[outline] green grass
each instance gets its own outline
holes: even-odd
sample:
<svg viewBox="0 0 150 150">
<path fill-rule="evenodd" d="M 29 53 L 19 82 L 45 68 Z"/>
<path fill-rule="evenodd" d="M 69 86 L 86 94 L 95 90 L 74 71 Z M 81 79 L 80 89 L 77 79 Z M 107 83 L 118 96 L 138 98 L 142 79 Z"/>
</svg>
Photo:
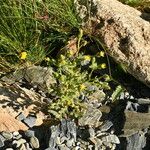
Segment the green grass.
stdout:
<svg viewBox="0 0 150 150">
<path fill-rule="evenodd" d="M 79 21 L 75 12 L 73 4 L 73 0 L 44 0 L 46 1 L 38 0 L 2 0 L 0 7 L 0 69 L 7 70 L 17 67 L 25 61 L 20 60 L 20 52 L 27 52 L 27 57 L 26 61 L 30 62 L 32 64 L 39 64 L 45 57 L 47 55 L 52 51 L 59 42 L 61 43 L 66 41 L 70 33 L 73 28 L 79 28 Z"/>
<path fill-rule="evenodd" d="M 131 6 L 136 7 L 142 10 L 142 9 L 149 8 L 150 8 L 150 1 L 148 0 L 118 0 L 120 1 Z"/>
</svg>

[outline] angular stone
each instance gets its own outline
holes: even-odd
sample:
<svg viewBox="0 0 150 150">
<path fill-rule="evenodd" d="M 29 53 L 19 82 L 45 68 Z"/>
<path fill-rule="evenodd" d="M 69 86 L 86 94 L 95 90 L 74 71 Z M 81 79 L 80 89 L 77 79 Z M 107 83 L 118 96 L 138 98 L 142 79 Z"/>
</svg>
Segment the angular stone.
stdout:
<svg viewBox="0 0 150 150">
<path fill-rule="evenodd" d="M 86 126 L 87 125 L 97 127 L 100 125 L 100 121 L 99 121 L 102 116 L 102 114 L 100 110 L 92 107 L 90 105 L 86 107 L 88 107 L 88 108 L 86 113 L 80 118 L 78 123 L 79 123 L 80 126 Z"/>
<path fill-rule="evenodd" d="M 22 112 L 15 118 L 20 121 L 21 121 L 25 119 L 26 118 Z"/>
<path fill-rule="evenodd" d="M 120 142 L 119 138 L 115 135 L 108 135 L 103 137 L 100 139 L 104 142 L 112 143 L 119 144 L 120 144 Z"/>
<path fill-rule="evenodd" d="M 19 133 L 20 132 L 16 131 L 14 132 L 13 133 L 14 138 L 15 137 L 19 135 Z"/>
<path fill-rule="evenodd" d="M 135 150 L 133 149 L 137 150 L 141 150 L 145 147 L 146 143 L 146 139 L 145 134 L 142 134 L 138 132 L 138 133 L 135 134 L 131 136 L 127 137 L 127 145 L 126 150 L 133 150 L 131 149 Z"/>
<path fill-rule="evenodd" d="M 35 131 L 31 130 L 27 130 L 26 132 L 25 130 L 25 136 L 29 137 L 29 138 L 34 136 L 35 135 Z"/>
<path fill-rule="evenodd" d="M 98 129 L 102 132 L 109 130 L 113 125 L 114 124 L 110 121 L 108 120 Z"/>
<path fill-rule="evenodd" d="M 125 121 L 124 126 L 122 130 L 123 132 L 124 130 L 124 134 L 120 136 L 128 137 L 126 136 L 130 136 L 136 133 L 141 130 L 149 127 L 150 123 L 150 113 L 140 113 L 131 111 L 127 111 L 126 109 L 125 114 Z"/>
<path fill-rule="evenodd" d="M 36 121 L 36 117 L 34 116 L 30 116 L 30 115 L 25 119 L 23 121 L 27 126 L 31 128 L 35 125 Z"/>
<path fill-rule="evenodd" d="M 28 128 L 28 127 L 19 121 L 9 114 L 5 112 L 2 112 L 2 108 L 0 111 L 0 117 L 1 115 L 0 120 L 0 131 L 9 131 L 10 132 L 22 130 L 27 130 Z"/>
</svg>

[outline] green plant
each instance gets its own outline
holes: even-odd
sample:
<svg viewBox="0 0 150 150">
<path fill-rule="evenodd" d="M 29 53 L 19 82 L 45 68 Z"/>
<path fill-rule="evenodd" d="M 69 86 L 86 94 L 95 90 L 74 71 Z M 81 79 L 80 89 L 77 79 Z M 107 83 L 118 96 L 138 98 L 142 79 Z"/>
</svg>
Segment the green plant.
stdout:
<svg viewBox="0 0 150 150">
<path fill-rule="evenodd" d="M 150 8 L 150 1 L 148 0 L 118 0 L 120 1 L 131 6 L 136 7 L 140 7 L 142 9 L 148 7 Z"/>
<path fill-rule="evenodd" d="M 80 54 L 76 57 L 75 58 L 71 56 L 70 57 L 71 53 L 68 53 L 67 56 L 62 55 L 61 54 L 59 59 L 57 60 L 49 60 L 49 64 L 50 64 L 54 65 L 56 70 L 54 73 L 55 78 L 56 78 L 58 83 L 54 86 L 52 91 L 49 92 L 52 93 L 58 97 L 50 104 L 49 108 L 49 112 L 59 119 L 65 117 L 77 118 L 81 117 L 86 110 L 86 107 L 83 102 L 80 98 L 81 93 L 89 94 L 86 86 L 87 84 L 94 85 L 101 89 L 109 89 L 109 87 L 108 82 L 103 81 L 105 82 L 100 81 L 100 78 L 96 77 L 92 77 L 92 73 L 90 73 L 86 70 L 81 67 L 88 66 L 90 72 L 93 72 L 94 69 L 98 69 L 99 64 L 98 66 L 96 63 L 94 55 L 93 57 L 92 57 L 88 55 L 84 55 Z"/>
<path fill-rule="evenodd" d="M 17 68 L 21 64 L 28 61 L 32 64 L 39 64 L 45 57 L 47 55 L 56 47 L 56 43 L 61 42 L 66 42 L 73 27 L 74 28 L 79 28 L 79 21 L 73 7 L 73 0 L 14 0 L 2 0 L 0 7 L 0 68 L 5 69 Z M 20 60 L 20 56 L 22 52 L 26 52 L 27 56 L 24 61 Z"/>
</svg>

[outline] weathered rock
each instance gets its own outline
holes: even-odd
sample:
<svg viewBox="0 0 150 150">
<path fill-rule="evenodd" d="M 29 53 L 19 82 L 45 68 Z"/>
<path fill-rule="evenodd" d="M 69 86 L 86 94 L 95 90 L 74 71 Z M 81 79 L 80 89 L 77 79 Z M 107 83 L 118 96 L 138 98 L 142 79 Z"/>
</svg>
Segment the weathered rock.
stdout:
<svg viewBox="0 0 150 150">
<path fill-rule="evenodd" d="M 122 130 L 124 131 L 124 134 L 121 136 L 130 136 L 138 132 L 138 131 L 142 131 L 141 130 L 149 127 L 150 123 L 150 113 L 141 113 L 129 111 L 125 111 L 125 121 L 124 126 Z"/>
<path fill-rule="evenodd" d="M 120 140 L 119 139 L 116 135 L 110 135 L 112 134 L 105 136 L 100 139 L 104 142 L 112 143 L 119 144 L 120 144 Z"/>
<path fill-rule="evenodd" d="M 52 84 L 56 83 L 56 82 L 53 76 L 53 72 L 52 68 L 37 66 L 32 66 L 30 67 L 21 69 L 16 71 L 12 74 L 7 75 L 9 76 L 4 76 L 1 80 L 7 83 L 12 84 L 16 82 L 22 80 L 20 79 L 24 79 L 33 86 L 37 86 L 40 89 L 44 91 L 45 91 L 46 89 L 47 93 L 50 88 Z"/>
<path fill-rule="evenodd" d="M 77 11 L 82 19 L 83 23 L 83 27 L 84 31 L 92 35 L 97 38 L 101 41 L 103 47 L 107 49 L 107 53 L 112 56 L 115 60 L 123 65 L 129 73 L 130 73 L 139 80 L 143 82 L 150 87 L 150 23 L 142 18 L 143 14 L 139 11 L 129 6 L 123 4 L 116 0 L 89 0 L 91 1 L 85 0 L 76 0 L 75 2 Z"/>
<path fill-rule="evenodd" d="M 141 131 L 129 137 L 127 137 L 127 145 L 126 150 L 137 149 L 135 150 L 140 150 L 144 148 L 146 144 L 146 140 L 145 133 L 144 133 Z"/>
<path fill-rule="evenodd" d="M 36 121 L 36 117 L 34 116 L 28 115 L 30 116 L 26 116 L 28 117 L 23 120 L 23 121 L 27 126 L 31 128 L 35 125 Z"/>
<path fill-rule="evenodd" d="M 28 128 L 28 127 L 19 121 L 17 120 L 13 117 L 7 113 L 6 112 L 2 112 L 2 109 L 0 112 L 0 117 L 1 115 L 0 120 L 0 131 L 9 131 L 10 132 L 22 130 L 27 130 Z"/>
<path fill-rule="evenodd" d="M 100 119 L 102 116 L 102 114 L 100 110 L 92 107 L 93 106 L 88 106 L 87 112 L 80 118 L 78 122 L 80 126 L 87 126 L 85 125 L 97 127 L 100 125 Z"/>
</svg>

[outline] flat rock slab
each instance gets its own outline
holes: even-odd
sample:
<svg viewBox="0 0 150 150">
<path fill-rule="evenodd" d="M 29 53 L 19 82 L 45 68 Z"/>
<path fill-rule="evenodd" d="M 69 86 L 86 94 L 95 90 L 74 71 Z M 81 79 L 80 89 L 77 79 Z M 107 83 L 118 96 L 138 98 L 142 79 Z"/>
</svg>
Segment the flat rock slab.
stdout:
<svg viewBox="0 0 150 150">
<path fill-rule="evenodd" d="M 130 136 L 138 132 L 138 131 L 142 131 L 141 130 L 149 127 L 150 125 L 150 113 L 141 113 L 130 111 L 126 111 L 124 112 L 125 114 L 125 121 L 123 129 L 124 133 L 123 137 L 124 136 Z"/>
<path fill-rule="evenodd" d="M 24 130 L 22 131 L 28 130 L 28 127 L 24 124 L 17 120 L 9 114 L 8 113 L 1 109 L 0 112 L 0 132 L 3 131 L 7 131 L 11 132 L 15 131 Z"/>
</svg>

